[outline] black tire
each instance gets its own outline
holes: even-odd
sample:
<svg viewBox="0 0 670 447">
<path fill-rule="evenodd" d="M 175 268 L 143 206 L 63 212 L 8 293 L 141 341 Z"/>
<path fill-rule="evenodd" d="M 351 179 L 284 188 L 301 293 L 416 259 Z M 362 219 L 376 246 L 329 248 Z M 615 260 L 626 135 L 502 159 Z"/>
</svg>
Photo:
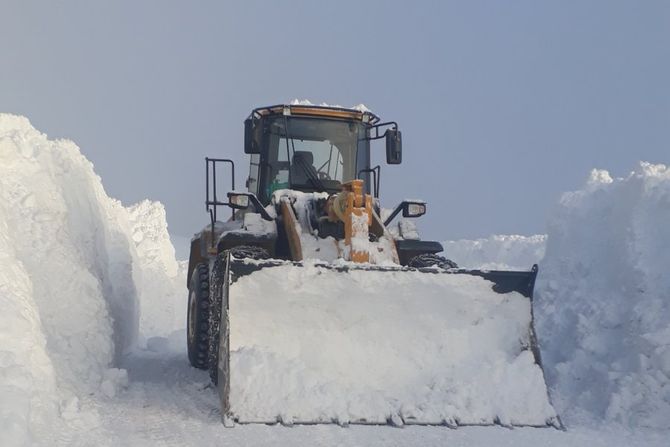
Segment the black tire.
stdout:
<svg viewBox="0 0 670 447">
<path fill-rule="evenodd" d="M 210 298 L 209 281 L 209 273 L 208 266 L 203 263 L 196 265 L 191 276 L 189 287 L 189 293 L 187 313 L 187 343 L 189 360 L 191 365 L 199 369 L 207 369 L 208 365 L 209 331 Z"/>
<path fill-rule="evenodd" d="M 456 263 L 439 255 L 427 253 L 428 254 L 424 254 L 418 255 L 411 259 L 408 264 L 409 267 L 418 268 L 438 267 L 444 269 L 449 269 L 458 268 Z"/>
<path fill-rule="evenodd" d="M 226 251 L 218 255 L 212 270 L 212 277 L 211 310 L 209 314 L 207 363 L 211 380 L 216 386 L 218 383 L 218 368 L 219 356 L 220 334 L 222 330 L 226 331 L 227 318 L 221 319 L 223 313 L 221 304 L 228 301 L 226 294 L 228 290 L 226 283 L 227 279 L 226 276 L 228 253 L 233 257 L 240 259 L 251 259 L 260 260 L 269 258 L 268 252 L 263 248 L 252 246 L 239 246 Z"/>
<path fill-rule="evenodd" d="M 254 246 L 240 246 L 230 249 L 229 251 L 232 256 L 238 259 L 244 259 L 244 258 L 256 260 L 262 260 L 270 258 L 269 253 L 264 249 L 260 247 Z"/>
<path fill-rule="evenodd" d="M 227 289 L 224 284 L 226 280 L 225 276 L 227 252 L 218 255 L 214 263 L 212 271 L 212 310 L 209 315 L 207 361 L 209 374 L 212 381 L 216 386 L 218 376 L 219 338 L 221 321 L 222 303 L 226 297 L 223 296 Z"/>
</svg>

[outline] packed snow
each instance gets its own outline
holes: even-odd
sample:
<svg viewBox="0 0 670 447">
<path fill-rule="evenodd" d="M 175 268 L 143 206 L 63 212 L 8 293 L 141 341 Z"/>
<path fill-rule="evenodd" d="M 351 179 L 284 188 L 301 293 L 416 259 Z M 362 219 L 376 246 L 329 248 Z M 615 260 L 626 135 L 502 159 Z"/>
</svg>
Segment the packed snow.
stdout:
<svg viewBox="0 0 670 447">
<path fill-rule="evenodd" d="M 670 242 L 670 176 L 666 166 L 643 164 L 627 177 L 616 179 L 598 170 L 582 190 L 564 195 L 551 219 L 535 297 L 535 318 L 552 399 L 568 430 L 488 427 L 466 427 L 455 430 L 444 427 L 377 427 L 301 426 L 291 427 L 250 426 L 222 427 L 217 396 L 206 373 L 189 367 L 185 349 L 186 283 L 183 258 L 176 258 L 166 230 L 165 211 L 160 204 L 146 201 L 128 208 L 107 196 L 91 165 L 71 141 L 48 139 L 22 117 L 0 114 L 0 307 L 0 445 L 309 445 L 371 445 L 666 446 L 670 431 L 668 351 L 670 346 L 669 283 L 667 271 Z M 541 257 L 543 242 L 517 238 L 493 241 L 490 248 L 471 248 L 474 257 L 464 261 L 468 243 L 452 244 L 445 254 L 463 265 L 493 263 L 526 268 Z"/>
</svg>

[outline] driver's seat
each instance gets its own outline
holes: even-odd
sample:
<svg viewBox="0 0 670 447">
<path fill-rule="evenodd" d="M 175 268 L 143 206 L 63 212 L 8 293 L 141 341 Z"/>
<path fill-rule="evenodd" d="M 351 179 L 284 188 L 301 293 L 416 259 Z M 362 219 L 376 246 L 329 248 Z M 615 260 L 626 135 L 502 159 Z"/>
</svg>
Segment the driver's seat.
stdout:
<svg viewBox="0 0 670 447">
<path fill-rule="evenodd" d="M 306 151 L 295 151 L 292 160 L 290 168 L 291 180 L 293 184 L 318 187 L 318 174 L 313 164 L 313 156 L 312 152 Z"/>
</svg>

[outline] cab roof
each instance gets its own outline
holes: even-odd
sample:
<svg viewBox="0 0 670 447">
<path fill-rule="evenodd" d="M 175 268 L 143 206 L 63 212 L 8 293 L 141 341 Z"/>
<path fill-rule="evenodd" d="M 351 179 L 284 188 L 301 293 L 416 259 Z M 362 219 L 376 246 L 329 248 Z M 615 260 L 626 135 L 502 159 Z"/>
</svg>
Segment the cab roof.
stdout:
<svg viewBox="0 0 670 447">
<path fill-rule="evenodd" d="M 280 104 L 269 106 L 256 108 L 251 113 L 250 117 L 259 117 L 275 115 L 306 116 L 330 118 L 349 120 L 354 120 L 373 125 L 379 122 L 380 118 L 372 112 L 346 108 L 329 106 L 307 105 L 285 104 Z"/>
</svg>

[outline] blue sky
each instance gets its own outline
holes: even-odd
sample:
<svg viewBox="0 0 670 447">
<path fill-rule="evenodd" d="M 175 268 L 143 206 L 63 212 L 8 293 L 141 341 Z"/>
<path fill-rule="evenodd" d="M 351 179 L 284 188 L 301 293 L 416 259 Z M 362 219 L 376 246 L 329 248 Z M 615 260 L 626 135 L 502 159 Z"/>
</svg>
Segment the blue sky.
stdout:
<svg viewBox="0 0 670 447">
<path fill-rule="evenodd" d="M 89 2 L 64 0 L 59 2 L 11 1 L 3 4 L 0 31 L 0 111 L 25 115 L 51 137 L 72 138 L 95 165 L 109 194 L 128 204 L 148 197 L 165 203 L 171 232 L 187 236 L 205 225 L 203 164 L 205 155 L 238 159 L 238 178 L 246 177 L 246 157 L 242 154 L 243 120 L 252 108 L 299 98 L 348 106 L 362 102 L 384 118 L 399 121 L 404 141 L 403 166 L 382 166 L 382 201 L 388 208 L 404 197 L 426 199 L 430 212 L 419 221 L 425 237 L 441 239 L 470 238 L 497 233 L 541 233 L 560 192 L 578 188 L 592 167 L 604 168 L 619 176 L 627 174 L 638 160 L 670 164 L 670 1 L 480 1 L 196 2 L 148 1 Z M 381 144 L 375 161 L 384 161 Z"/>
</svg>

